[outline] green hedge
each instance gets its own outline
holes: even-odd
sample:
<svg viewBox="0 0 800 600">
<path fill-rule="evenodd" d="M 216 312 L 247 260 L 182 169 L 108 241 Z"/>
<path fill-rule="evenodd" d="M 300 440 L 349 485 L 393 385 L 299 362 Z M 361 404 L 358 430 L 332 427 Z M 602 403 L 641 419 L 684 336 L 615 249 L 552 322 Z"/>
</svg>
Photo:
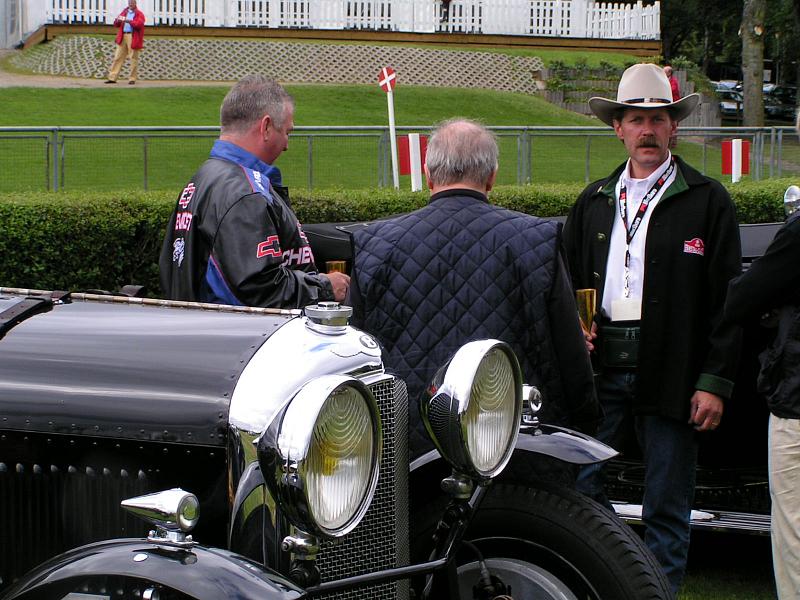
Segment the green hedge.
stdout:
<svg viewBox="0 0 800 600">
<path fill-rule="evenodd" d="M 128 283 L 145 285 L 151 295 L 159 296 L 157 260 L 167 221 L 177 196 L 177 192 L 83 193 L 0 193 L 0 286 L 68 290 L 104 289 L 115 290 Z M 389 190 L 358 191 L 348 190 L 294 190 L 292 194 L 294 207 L 301 222 L 310 223 L 371 220 L 413 210 L 424 205 L 428 196 L 427 192 L 412 193 Z M 490 194 L 493 203 L 515 210 L 541 216 L 566 215 L 583 186 L 576 184 L 549 184 L 543 185 L 498 187 Z M 782 221 L 782 195 L 793 179 L 773 179 L 759 182 L 746 181 L 728 187 L 736 204 L 739 221 L 743 223 Z"/>
</svg>

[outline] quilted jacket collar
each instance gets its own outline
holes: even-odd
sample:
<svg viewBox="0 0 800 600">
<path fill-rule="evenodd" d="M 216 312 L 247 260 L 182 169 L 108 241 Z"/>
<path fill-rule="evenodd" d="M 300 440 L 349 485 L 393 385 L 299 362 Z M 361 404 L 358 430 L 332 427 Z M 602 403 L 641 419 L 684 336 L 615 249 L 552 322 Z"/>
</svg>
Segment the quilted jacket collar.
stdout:
<svg viewBox="0 0 800 600">
<path fill-rule="evenodd" d="M 439 192 L 431 196 L 429 203 L 432 203 L 438 200 L 449 197 L 458 196 L 462 197 L 464 196 L 468 196 L 482 201 L 488 203 L 488 199 L 486 195 L 471 189 L 461 188 L 453 188 L 455 189 L 450 189 Z"/>
</svg>

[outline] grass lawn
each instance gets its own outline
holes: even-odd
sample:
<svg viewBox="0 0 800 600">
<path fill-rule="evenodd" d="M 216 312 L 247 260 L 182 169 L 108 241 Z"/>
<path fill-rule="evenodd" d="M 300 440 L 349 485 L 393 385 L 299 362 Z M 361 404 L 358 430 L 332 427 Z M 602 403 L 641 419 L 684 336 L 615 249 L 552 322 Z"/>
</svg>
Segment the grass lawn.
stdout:
<svg viewBox="0 0 800 600">
<path fill-rule="evenodd" d="M 30 88 L 5 88 L 0 126 L 216 126 L 220 102 L 229 87 L 196 87 L 142 88 L 78 88 L 68 89 Z M 67 134 L 60 149 L 63 189 L 122 189 L 147 185 L 148 189 L 176 189 L 183 185 L 207 154 L 215 133 L 119 137 Z M 433 123 L 454 116 L 471 117 L 493 126 L 597 126 L 599 121 L 557 108 L 538 97 L 515 93 L 399 85 L 394 94 L 397 126 L 417 127 L 425 133 Z M 381 177 L 380 132 L 330 136 L 298 131 L 291 138 L 289 151 L 278 160 L 286 181 L 293 187 L 376 187 Z M 531 141 L 531 164 L 532 182 L 584 181 L 588 154 L 590 180 L 605 175 L 625 158 L 624 149 L 608 128 L 608 134 L 560 135 L 536 133 Z M 296 101 L 296 126 L 387 126 L 386 96 L 377 86 L 288 85 Z M 7 134 L 0 137 L 0 191 L 45 188 L 52 158 L 43 135 Z M 518 133 L 499 133 L 501 155 L 498 184 L 515 184 L 518 171 L 528 172 L 526 165 L 518 165 Z M 685 142 L 678 149 L 692 164 L 702 165 L 702 145 Z M 707 173 L 718 176 L 720 160 L 717 147 L 707 149 Z"/>
<path fill-rule="evenodd" d="M 768 537 L 744 534 L 718 533 L 695 531 L 692 536 L 686 580 L 677 600 L 776 600 L 772 571 L 770 541 Z"/>
<path fill-rule="evenodd" d="M 230 86 L 198 87 L 192 86 L 147 88 L 145 81 L 134 89 L 114 87 L 106 88 L 4 88 L 0 126 L 128 126 L 132 125 L 173 126 L 182 125 L 217 126 L 219 121 L 219 105 Z M 556 108 L 539 97 L 516 93 L 400 85 L 394 92 L 396 123 L 403 126 L 428 125 L 441 119 L 456 115 L 480 119 L 491 125 L 596 125 L 598 121 Z M 286 87 L 296 100 L 295 125 L 320 126 L 387 125 L 387 96 L 375 85 L 290 85 Z"/>
</svg>

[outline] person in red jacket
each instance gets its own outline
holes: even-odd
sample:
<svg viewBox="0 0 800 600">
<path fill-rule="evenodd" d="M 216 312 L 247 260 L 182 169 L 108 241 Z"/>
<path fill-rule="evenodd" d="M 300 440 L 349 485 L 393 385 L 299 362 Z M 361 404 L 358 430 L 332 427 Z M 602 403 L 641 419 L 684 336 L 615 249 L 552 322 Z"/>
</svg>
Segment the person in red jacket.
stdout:
<svg viewBox="0 0 800 600">
<path fill-rule="evenodd" d="M 676 76 L 674 75 L 672 65 L 664 65 L 663 70 L 668 79 L 670 83 L 672 98 L 673 102 L 678 101 L 681 97 L 680 87 Z"/>
<path fill-rule="evenodd" d="M 137 7 L 137 0 L 128 0 L 128 7 L 121 12 L 114 21 L 114 25 L 118 30 L 115 41 L 117 45 L 106 84 L 115 84 L 126 58 L 130 55 L 130 72 L 128 84 L 132 85 L 136 83 L 138 72 L 138 64 L 140 52 L 143 47 L 145 16 Z"/>
</svg>

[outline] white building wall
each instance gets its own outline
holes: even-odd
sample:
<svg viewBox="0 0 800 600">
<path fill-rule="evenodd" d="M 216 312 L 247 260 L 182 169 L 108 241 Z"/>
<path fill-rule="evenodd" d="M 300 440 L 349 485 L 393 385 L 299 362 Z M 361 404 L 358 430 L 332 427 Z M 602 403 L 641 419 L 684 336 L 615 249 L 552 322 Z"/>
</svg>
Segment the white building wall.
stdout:
<svg viewBox="0 0 800 600">
<path fill-rule="evenodd" d="M 445 17 L 441 2 L 428 0 L 139 0 L 139 7 L 146 14 L 148 26 L 167 25 L 229 27 L 382 30 L 425 33 L 448 32 L 555 37 L 622 39 L 660 39 L 660 1 L 645 6 L 640 0 L 635 6 L 589 0 L 451 0 Z M 111 23 L 127 4 L 127 0 L 0 0 L 3 14 L 11 14 L 11 6 L 21 15 L 18 20 L 21 37 L 48 23 Z M 0 41 L 7 47 L 11 42 L 7 31 Z M 7 24 L 11 19 L 7 17 L 2 20 Z"/>
</svg>

